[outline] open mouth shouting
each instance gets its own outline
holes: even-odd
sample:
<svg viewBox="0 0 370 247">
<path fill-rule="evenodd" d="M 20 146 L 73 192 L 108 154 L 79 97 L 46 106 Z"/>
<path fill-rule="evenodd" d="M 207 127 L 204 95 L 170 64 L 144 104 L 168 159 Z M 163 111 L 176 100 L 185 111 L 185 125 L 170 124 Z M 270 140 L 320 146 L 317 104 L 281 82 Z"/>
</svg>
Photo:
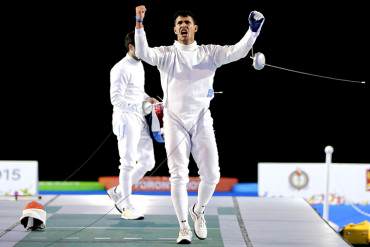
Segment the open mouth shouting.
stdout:
<svg viewBox="0 0 370 247">
<path fill-rule="evenodd" d="M 187 37 L 188 35 L 188 30 L 186 29 L 182 29 L 180 32 L 181 36 L 183 37 Z"/>
</svg>

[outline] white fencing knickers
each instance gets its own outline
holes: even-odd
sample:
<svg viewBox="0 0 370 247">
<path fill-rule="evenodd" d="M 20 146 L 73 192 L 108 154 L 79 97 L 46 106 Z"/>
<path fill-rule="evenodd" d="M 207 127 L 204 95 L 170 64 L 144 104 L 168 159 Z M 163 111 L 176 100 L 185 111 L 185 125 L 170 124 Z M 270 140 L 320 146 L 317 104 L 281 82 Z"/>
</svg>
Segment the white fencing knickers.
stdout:
<svg viewBox="0 0 370 247">
<path fill-rule="evenodd" d="M 132 192 L 132 185 L 137 183 L 148 171 L 152 170 L 155 164 L 153 144 L 152 140 L 150 136 L 148 127 L 144 119 L 134 112 L 126 112 L 122 113 L 117 111 L 113 113 L 113 133 L 117 136 L 120 161 L 119 190 L 122 194 L 122 198 L 126 198 L 120 204 L 121 207 L 130 207 L 131 205 L 130 196 Z"/>
<path fill-rule="evenodd" d="M 165 109 L 164 116 L 164 130 L 165 144 L 168 160 L 168 165 L 170 174 L 171 190 L 171 196 L 179 223 L 188 219 L 188 207 L 187 184 L 189 181 L 188 169 L 190 152 L 191 153 L 197 165 L 201 181 L 198 190 L 198 203 L 205 206 L 209 201 L 220 178 L 220 172 L 218 160 L 218 154 L 213 125 L 213 121 L 209 109 L 201 111 L 199 115 L 190 119 L 180 119 L 174 114 Z"/>
</svg>

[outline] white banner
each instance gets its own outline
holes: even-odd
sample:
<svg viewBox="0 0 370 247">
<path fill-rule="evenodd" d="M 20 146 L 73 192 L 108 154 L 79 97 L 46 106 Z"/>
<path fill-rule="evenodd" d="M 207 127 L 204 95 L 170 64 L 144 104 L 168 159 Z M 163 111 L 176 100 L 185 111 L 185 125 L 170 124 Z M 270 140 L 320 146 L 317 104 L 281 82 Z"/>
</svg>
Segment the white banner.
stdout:
<svg viewBox="0 0 370 247">
<path fill-rule="evenodd" d="M 17 194 L 20 195 L 31 196 L 38 195 L 38 161 L 0 161 L 0 196 L 8 196 Z"/>
<path fill-rule="evenodd" d="M 258 192 L 259 196 L 272 197 L 302 197 L 311 203 L 321 203 L 326 189 L 326 163 L 258 163 Z M 352 164 L 332 163 L 330 166 L 330 175 L 329 179 L 330 183 L 330 203 L 370 203 L 370 164 Z"/>
</svg>

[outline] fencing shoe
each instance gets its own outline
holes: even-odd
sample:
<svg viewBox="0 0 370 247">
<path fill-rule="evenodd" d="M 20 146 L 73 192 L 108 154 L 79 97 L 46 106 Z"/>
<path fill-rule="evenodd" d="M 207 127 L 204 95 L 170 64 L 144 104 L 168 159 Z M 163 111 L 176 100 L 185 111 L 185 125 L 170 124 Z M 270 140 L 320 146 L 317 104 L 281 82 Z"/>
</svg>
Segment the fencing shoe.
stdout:
<svg viewBox="0 0 370 247">
<path fill-rule="evenodd" d="M 190 215 L 194 223 L 194 232 L 198 239 L 203 240 L 207 238 L 207 230 L 206 221 L 204 217 L 204 212 L 200 213 L 198 213 L 194 212 L 195 205 L 194 203 L 193 207 L 189 208 Z"/>
<path fill-rule="evenodd" d="M 128 220 L 140 220 L 144 219 L 144 215 L 137 209 L 136 209 L 133 207 L 126 207 L 128 208 L 123 208 L 121 216 L 121 218 Z"/>
<path fill-rule="evenodd" d="M 179 234 L 176 242 L 178 243 L 176 244 L 190 244 L 192 239 L 192 232 L 190 228 L 188 227 L 182 227 L 184 228 L 180 228 Z"/>
<path fill-rule="evenodd" d="M 119 206 L 120 199 L 122 198 L 122 197 L 121 193 L 117 191 L 117 186 L 115 186 L 107 190 L 107 193 L 111 200 L 112 199 L 114 201 L 116 209 L 122 214 L 122 210 Z"/>
</svg>

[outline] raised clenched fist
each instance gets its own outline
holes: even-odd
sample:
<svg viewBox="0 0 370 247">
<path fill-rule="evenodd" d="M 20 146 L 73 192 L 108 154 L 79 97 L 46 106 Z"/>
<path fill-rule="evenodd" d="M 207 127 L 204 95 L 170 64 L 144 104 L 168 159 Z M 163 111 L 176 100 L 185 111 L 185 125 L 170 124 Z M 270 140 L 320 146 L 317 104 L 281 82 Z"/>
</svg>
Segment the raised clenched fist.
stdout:
<svg viewBox="0 0 370 247">
<path fill-rule="evenodd" d="M 248 21 L 249 19 L 249 25 L 252 32 L 259 32 L 261 29 L 265 19 L 262 13 L 261 13 L 257 11 L 252 11 L 249 16 Z"/>
<path fill-rule="evenodd" d="M 139 19 L 143 20 L 145 16 L 146 8 L 144 5 L 139 5 L 141 6 L 137 6 L 136 9 L 136 18 Z"/>
</svg>

